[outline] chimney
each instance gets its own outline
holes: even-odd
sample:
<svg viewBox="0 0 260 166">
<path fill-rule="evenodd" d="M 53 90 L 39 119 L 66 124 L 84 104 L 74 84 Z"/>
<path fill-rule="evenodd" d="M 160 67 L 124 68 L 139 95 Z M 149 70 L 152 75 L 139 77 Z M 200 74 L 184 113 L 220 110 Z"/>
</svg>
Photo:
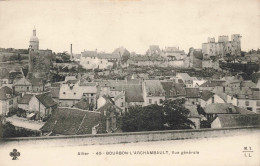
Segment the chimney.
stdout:
<svg viewBox="0 0 260 166">
<path fill-rule="evenodd" d="M 70 48 L 71 60 L 73 58 L 72 47 L 72 43 Z"/>
<path fill-rule="evenodd" d="M 71 43 L 70 52 L 72 56 L 72 45 Z"/>
</svg>

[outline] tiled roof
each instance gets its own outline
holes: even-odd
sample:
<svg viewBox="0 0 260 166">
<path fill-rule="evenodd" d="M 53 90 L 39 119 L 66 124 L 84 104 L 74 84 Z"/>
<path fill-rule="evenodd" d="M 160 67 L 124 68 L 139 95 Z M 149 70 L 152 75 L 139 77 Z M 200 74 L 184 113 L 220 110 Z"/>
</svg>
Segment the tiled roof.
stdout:
<svg viewBox="0 0 260 166">
<path fill-rule="evenodd" d="M 242 81 L 240 85 L 242 87 L 246 87 L 255 88 L 256 86 L 256 84 L 251 81 Z"/>
<path fill-rule="evenodd" d="M 18 102 L 18 104 L 29 104 L 29 102 L 33 96 L 32 94 L 24 94 L 24 95 Z"/>
<path fill-rule="evenodd" d="M 186 97 L 189 98 L 199 98 L 201 96 L 200 93 L 199 88 L 188 88 L 184 89 L 186 90 Z"/>
<path fill-rule="evenodd" d="M 1 88 L 0 91 L 0 100 L 5 100 L 9 99 L 13 97 L 12 93 L 13 95 L 13 93 L 12 89 L 6 86 L 5 86 Z"/>
<path fill-rule="evenodd" d="M 163 88 L 166 94 L 166 97 L 171 97 L 186 96 L 185 84 L 184 86 L 184 84 L 169 82 L 161 82 Z"/>
<path fill-rule="evenodd" d="M 77 84 L 74 85 L 62 84 L 60 89 L 59 98 L 60 99 L 69 99 L 78 100 L 82 98 L 84 93 L 95 94 L 97 93 L 97 87 L 95 86 L 80 86 Z"/>
<path fill-rule="evenodd" d="M 28 86 L 32 85 L 30 81 L 23 77 L 24 78 L 22 78 L 15 83 L 14 84 L 16 87 L 17 85 L 20 86 L 18 85 Z"/>
<path fill-rule="evenodd" d="M 227 114 L 223 115 L 219 114 L 218 116 L 219 122 L 220 120 L 221 125 L 223 128 L 228 127 L 244 127 L 249 126 L 256 127 L 260 127 L 260 115 L 258 114 L 249 114 L 245 115 L 237 114 Z"/>
<path fill-rule="evenodd" d="M 120 59 L 120 55 L 118 54 L 104 53 L 99 53 L 97 57 L 100 59 Z"/>
<path fill-rule="evenodd" d="M 89 101 L 86 99 L 81 99 L 80 101 L 76 103 L 76 104 L 72 107 L 77 108 L 84 110 L 89 110 Z"/>
<path fill-rule="evenodd" d="M 47 132 L 51 132 L 55 134 L 66 135 L 92 134 L 92 128 L 93 127 L 100 123 L 100 119 L 101 115 L 99 112 L 91 111 L 87 111 L 75 108 L 60 108 L 55 111 L 54 112 L 51 117 L 45 124 L 41 129 L 42 131 Z"/>
<path fill-rule="evenodd" d="M 125 99 L 127 103 L 132 102 L 144 102 L 143 96 L 142 93 L 142 85 L 128 85 L 125 91 Z"/>
<path fill-rule="evenodd" d="M 59 98 L 60 87 L 50 87 L 49 90 L 50 88 L 51 97 L 54 98 Z"/>
<path fill-rule="evenodd" d="M 202 87 L 210 87 L 223 86 L 225 82 L 224 80 L 210 80 L 206 82 L 199 86 Z"/>
<path fill-rule="evenodd" d="M 206 101 L 212 97 L 213 95 L 214 97 L 214 93 L 213 93 L 209 91 L 205 90 L 206 91 L 202 91 L 201 96 L 201 100 L 202 98 L 205 102 Z"/>
<path fill-rule="evenodd" d="M 43 94 L 38 95 L 34 96 L 47 108 L 52 107 L 58 104 L 51 98 L 50 94 L 46 93 Z"/>
<path fill-rule="evenodd" d="M 97 57 L 97 51 L 85 51 L 81 53 L 82 55 L 82 57 Z"/>
<path fill-rule="evenodd" d="M 229 113 L 238 114 L 254 114 L 253 112 L 245 110 L 245 109 L 238 107 L 231 105 L 233 104 L 225 103 L 212 103 L 214 104 L 210 104 L 205 107 L 204 111 L 208 114 L 231 114 Z"/>
<path fill-rule="evenodd" d="M 190 80 L 192 78 L 188 75 L 190 74 L 184 73 L 177 73 L 177 75 L 181 77 L 181 79 L 185 80 L 183 81 L 187 80 Z"/>
<path fill-rule="evenodd" d="M 144 81 L 145 85 L 146 91 L 149 96 L 165 96 L 165 90 L 164 90 L 162 85 L 160 81 L 158 80 L 146 80 Z"/>
<path fill-rule="evenodd" d="M 34 78 L 30 80 L 31 84 L 34 86 L 42 86 L 43 84 L 42 80 L 43 82 L 43 80 L 39 78 Z"/>
</svg>

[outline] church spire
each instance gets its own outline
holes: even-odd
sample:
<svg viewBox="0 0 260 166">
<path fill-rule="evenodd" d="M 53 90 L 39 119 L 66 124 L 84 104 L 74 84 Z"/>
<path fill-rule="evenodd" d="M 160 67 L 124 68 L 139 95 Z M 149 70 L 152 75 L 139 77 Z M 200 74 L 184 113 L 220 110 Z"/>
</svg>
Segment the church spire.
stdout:
<svg viewBox="0 0 260 166">
<path fill-rule="evenodd" d="M 33 36 L 36 36 L 36 30 L 35 25 L 33 31 Z"/>
</svg>

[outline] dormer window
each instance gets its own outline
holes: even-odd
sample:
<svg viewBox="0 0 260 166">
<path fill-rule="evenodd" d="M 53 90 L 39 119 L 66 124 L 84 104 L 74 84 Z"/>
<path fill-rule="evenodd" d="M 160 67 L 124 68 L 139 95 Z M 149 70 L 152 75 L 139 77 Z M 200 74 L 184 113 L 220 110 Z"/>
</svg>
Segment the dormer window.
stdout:
<svg viewBox="0 0 260 166">
<path fill-rule="evenodd" d="M 147 94 L 150 96 L 153 94 L 150 92 Z"/>
<path fill-rule="evenodd" d="M 11 98 L 11 94 L 6 94 L 7 99 L 8 98 Z"/>
</svg>

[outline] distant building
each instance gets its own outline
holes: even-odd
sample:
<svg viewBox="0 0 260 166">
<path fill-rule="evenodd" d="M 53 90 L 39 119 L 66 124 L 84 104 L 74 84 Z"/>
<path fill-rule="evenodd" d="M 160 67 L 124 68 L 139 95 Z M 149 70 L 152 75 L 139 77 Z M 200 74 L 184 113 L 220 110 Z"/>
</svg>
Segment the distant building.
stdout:
<svg viewBox="0 0 260 166">
<path fill-rule="evenodd" d="M 179 47 L 165 47 L 165 49 L 161 52 L 163 52 L 162 56 L 166 57 L 168 60 L 169 61 L 180 60 L 185 58 L 185 54 L 184 50 L 179 50 Z"/>
<path fill-rule="evenodd" d="M 36 30 L 34 27 L 33 32 L 33 36 L 31 36 L 30 40 L 29 44 L 30 43 L 31 48 L 35 51 L 39 50 L 39 40 L 37 36 L 36 35 Z"/>
<path fill-rule="evenodd" d="M 198 69 L 202 68 L 202 64 L 203 56 L 202 51 L 201 49 L 197 49 L 191 48 L 190 47 L 189 52 L 187 56 L 184 61 L 185 66 L 189 68 L 200 68 Z"/>
<path fill-rule="evenodd" d="M 120 59 L 121 58 L 120 55 L 115 53 L 116 54 L 102 53 L 97 53 L 97 51 L 85 51 L 81 53 L 81 58 L 80 63 L 84 68 L 89 69 L 105 69 L 114 67 L 119 65 Z"/>
<path fill-rule="evenodd" d="M 232 35 L 231 36 L 231 41 L 229 41 L 228 36 L 219 36 L 218 41 L 219 42 L 215 42 L 215 38 L 208 38 L 208 42 L 202 44 L 202 51 L 204 57 L 204 55 L 211 56 L 220 56 L 222 57 L 227 55 L 228 54 L 232 55 L 233 56 L 240 56 L 241 54 L 241 42 L 240 40 L 242 36 L 238 34 L 234 34 Z"/>
</svg>

